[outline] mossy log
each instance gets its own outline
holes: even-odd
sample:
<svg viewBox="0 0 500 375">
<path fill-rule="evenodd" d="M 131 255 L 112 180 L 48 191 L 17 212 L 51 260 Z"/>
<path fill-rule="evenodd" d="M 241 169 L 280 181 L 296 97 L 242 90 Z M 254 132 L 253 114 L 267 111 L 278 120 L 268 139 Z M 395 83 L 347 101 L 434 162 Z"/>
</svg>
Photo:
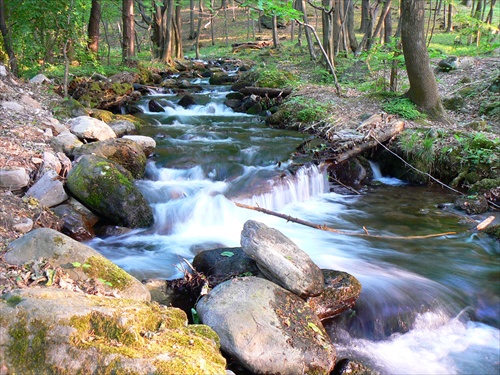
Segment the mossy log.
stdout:
<svg viewBox="0 0 500 375">
<path fill-rule="evenodd" d="M 273 98 L 280 97 L 285 97 L 291 94 L 291 89 L 272 88 L 250 87 L 245 87 L 239 90 L 239 91 L 245 95 L 257 95 L 257 96 Z"/>
</svg>

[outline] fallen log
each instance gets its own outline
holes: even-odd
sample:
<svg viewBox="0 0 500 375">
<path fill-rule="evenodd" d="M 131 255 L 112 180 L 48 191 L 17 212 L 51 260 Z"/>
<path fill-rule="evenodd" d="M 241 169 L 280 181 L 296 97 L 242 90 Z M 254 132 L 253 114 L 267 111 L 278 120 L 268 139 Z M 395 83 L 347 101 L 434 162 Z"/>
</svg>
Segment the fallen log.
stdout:
<svg viewBox="0 0 500 375">
<path fill-rule="evenodd" d="M 367 229 L 363 227 L 364 233 L 343 231 L 328 227 L 325 225 L 320 225 L 296 218 L 260 207 L 252 206 L 236 202 L 232 202 L 238 207 L 256 211 L 281 218 L 286 220 L 292 222 L 313 228 L 321 230 L 335 233 L 345 235 L 362 237 L 366 237 L 386 239 L 408 240 L 417 239 L 422 239 L 438 237 L 449 235 L 453 235 L 457 232 L 447 232 L 434 234 L 415 236 L 394 236 L 374 235 L 369 233 Z"/>
<path fill-rule="evenodd" d="M 270 47 L 273 43 L 270 41 L 257 41 L 259 42 L 254 42 L 238 43 L 232 44 L 233 50 L 233 52 L 237 52 L 243 49 L 261 49 L 266 47 Z"/>
<path fill-rule="evenodd" d="M 273 98 L 280 97 L 285 97 L 291 94 L 291 89 L 269 88 L 254 87 L 248 86 L 250 87 L 245 87 L 239 90 L 242 94 L 247 95 L 257 95 L 257 96 Z"/>
<path fill-rule="evenodd" d="M 386 142 L 404 130 L 404 121 L 384 114 L 378 114 L 372 116 L 361 124 L 354 132 L 346 133 L 335 133 L 331 135 L 329 140 L 332 145 L 332 150 L 335 155 L 326 161 L 337 164 L 349 159 L 376 146 L 381 142 Z"/>
</svg>

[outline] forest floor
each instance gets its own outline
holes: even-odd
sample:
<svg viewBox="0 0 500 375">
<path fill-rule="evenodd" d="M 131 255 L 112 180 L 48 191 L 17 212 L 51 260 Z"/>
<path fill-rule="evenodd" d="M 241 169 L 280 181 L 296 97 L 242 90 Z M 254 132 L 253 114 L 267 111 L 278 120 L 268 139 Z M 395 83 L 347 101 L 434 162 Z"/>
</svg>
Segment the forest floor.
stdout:
<svg viewBox="0 0 500 375">
<path fill-rule="evenodd" d="M 43 151 L 51 151 L 50 138 L 45 132 L 53 120 L 50 108 L 62 98 L 53 93 L 48 86 L 20 81 L 12 77 L 0 77 L 0 168 L 13 167 L 23 167 L 32 172 L 30 177 L 34 178 L 41 165 Z M 476 91 L 476 95 L 466 96 L 460 110 L 446 112 L 448 123 L 426 121 L 425 126 L 438 129 L 445 127 L 458 129 L 473 121 L 483 121 L 480 111 L 481 104 L 491 95 L 485 84 L 493 81 L 500 71 L 500 58 L 468 58 L 460 69 L 445 73 L 441 72 L 436 75 L 441 96 L 448 97 L 467 87 L 486 87 Z M 22 235 L 12 225 L 29 217 L 34 223 L 34 228 L 46 227 L 58 229 L 60 225 L 58 219 L 49 209 L 19 195 L 0 190 L 0 291 L 9 289 L 13 286 L 1 285 L 8 280 L 1 276 L 22 271 L 11 268 L 1 261 L 1 255 L 9 243 Z M 381 99 L 368 95 L 352 88 L 343 90 L 343 97 L 337 97 L 334 85 L 317 85 L 307 84 L 292 95 L 313 99 L 318 102 L 334 101 L 331 116 L 339 124 L 359 123 L 360 116 L 367 113 L 381 113 Z M 500 119 L 490 119 L 488 125 L 494 134 L 500 134 Z M 24 107 L 22 111 L 11 109 L 5 102 L 22 103 Z M 406 121 L 406 127 L 422 126 L 421 122 Z M 296 73 L 291 65 L 280 67 Z"/>
</svg>

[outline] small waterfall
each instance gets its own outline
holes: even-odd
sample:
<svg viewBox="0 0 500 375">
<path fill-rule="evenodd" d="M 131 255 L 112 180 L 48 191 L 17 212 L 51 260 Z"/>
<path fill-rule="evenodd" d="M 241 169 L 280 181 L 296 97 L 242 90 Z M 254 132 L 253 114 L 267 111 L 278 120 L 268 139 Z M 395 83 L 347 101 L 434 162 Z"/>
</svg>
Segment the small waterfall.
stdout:
<svg viewBox="0 0 500 375">
<path fill-rule="evenodd" d="M 395 186 L 400 185 L 404 185 L 407 184 L 403 181 L 397 178 L 393 177 L 384 177 L 382 174 L 379 164 L 375 162 L 369 160 L 369 164 L 373 175 L 373 180 L 381 183 L 387 185 L 391 185 Z"/>
<path fill-rule="evenodd" d="M 320 167 L 314 165 L 302 166 L 294 175 L 288 175 L 282 176 L 277 180 L 272 181 L 273 185 L 271 191 L 253 196 L 245 199 L 239 199 L 240 202 L 248 205 L 252 205 L 274 210 L 278 210 L 291 203 L 308 201 L 313 197 L 326 192 L 328 187 L 326 168 Z"/>
</svg>

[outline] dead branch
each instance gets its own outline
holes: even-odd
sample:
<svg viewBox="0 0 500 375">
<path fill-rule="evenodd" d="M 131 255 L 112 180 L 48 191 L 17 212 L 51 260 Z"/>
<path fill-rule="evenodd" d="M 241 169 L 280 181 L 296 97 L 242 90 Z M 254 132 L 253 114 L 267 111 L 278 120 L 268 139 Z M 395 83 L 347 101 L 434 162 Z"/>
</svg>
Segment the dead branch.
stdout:
<svg viewBox="0 0 500 375">
<path fill-rule="evenodd" d="M 286 220 L 292 222 L 316 229 L 339 234 L 352 236 L 363 237 L 377 238 L 386 239 L 409 240 L 414 239 L 422 239 L 438 237 L 456 234 L 456 232 L 448 232 L 433 234 L 418 236 L 395 236 L 373 235 L 369 233 L 365 228 L 365 233 L 353 232 L 348 232 L 328 227 L 325 225 L 320 225 L 316 224 L 300 219 L 296 218 L 260 207 L 252 206 L 236 202 L 233 202 L 236 206 L 247 209 L 256 211 L 281 218 Z"/>
</svg>

